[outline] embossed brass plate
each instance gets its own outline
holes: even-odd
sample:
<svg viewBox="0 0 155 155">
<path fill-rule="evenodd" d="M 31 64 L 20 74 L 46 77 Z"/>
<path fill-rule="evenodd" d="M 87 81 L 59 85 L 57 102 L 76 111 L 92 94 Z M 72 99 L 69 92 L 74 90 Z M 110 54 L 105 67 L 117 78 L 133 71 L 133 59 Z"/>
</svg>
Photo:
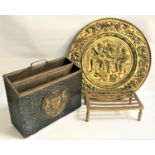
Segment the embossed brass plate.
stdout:
<svg viewBox="0 0 155 155">
<path fill-rule="evenodd" d="M 83 73 L 83 82 L 88 89 L 97 90 L 97 89 L 105 91 L 117 91 L 122 90 L 120 91 L 127 90 L 136 91 L 142 84 L 146 78 L 150 69 L 151 59 L 151 55 L 148 43 L 141 31 L 136 27 L 130 23 L 126 21 L 118 19 L 108 18 L 97 20 L 89 24 L 85 27 L 78 33 L 71 46 L 69 50 L 68 57 L 69 59 L 82 69 Z"/>
<path fill-rule="evenodd" d="M 64 110 L 69 99 L 69 93 L 68 88 L 67 88 L 63 86 L 58 86 L 54 88 L 53 87 L 52 91 L 51 91 L 47 94 L 43 100 L 42 107 L 43 112 L 46 116 L 53 117 L 57 116 L 58 115 Z"/>
</svg>

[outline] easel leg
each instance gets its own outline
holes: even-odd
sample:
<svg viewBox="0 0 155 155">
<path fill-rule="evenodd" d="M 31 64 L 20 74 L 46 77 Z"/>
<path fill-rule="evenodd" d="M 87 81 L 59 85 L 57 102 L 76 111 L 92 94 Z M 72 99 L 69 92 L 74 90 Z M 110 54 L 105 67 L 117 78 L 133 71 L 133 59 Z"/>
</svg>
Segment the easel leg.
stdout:
<svg viewBox="0 0 155 155">
<path fill-rule="evenodd" d="M 131 104 L 131 96 L 129 99 L 129 104 Z"/>
<path fill-rule="evenodd" d="M 138 116 L 138 121 L 141 121 L 142 115 L 142 109 L 140 109 Z"/>
<path fill-rule="evenodd" d="M 90 113 L 89 109 L 87 109 L 86 120 L 86 122 L 88 122 L 90 118 Z"/>
</svg>

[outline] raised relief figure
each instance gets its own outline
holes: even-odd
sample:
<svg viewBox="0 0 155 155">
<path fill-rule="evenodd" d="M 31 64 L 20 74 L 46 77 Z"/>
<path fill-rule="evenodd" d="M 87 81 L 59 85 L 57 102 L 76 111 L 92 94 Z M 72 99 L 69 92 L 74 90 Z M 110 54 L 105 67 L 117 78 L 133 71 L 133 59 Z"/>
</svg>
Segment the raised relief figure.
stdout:
<svg viewBox="0 0 155 155">
<path fill-rule="evenodd" d="M 88 60 L 88 70 L 93 77 L 107 83 L 111 82 L 115 82 L 120 79 L 126 74 L 126 62 L 128 59 L 128 57 L 126 53 L 126 50 L 121 44 L 113 42 L 112 41 L 107 39 L 106 41 L 102 42 L 101 41 L 96 44 L 94 44 L 90 50 Z"/>
<path fill-rule="evenodd" d="M 45 97 L 43 101 L 43 111 L 45 115 L 50 117 L 54 117 L 60 114 L 64 109 L 69 99 L 69 92 L 67 88 L 62 86 L 58 86 L 54 88 L 53 87 L 53 91 L 49 92 Z"/>
<path fill-rule="evenodd" d="M 53 113 L 58 112 L 60 107 L 61 101 L 61 96 L 57 96 L 53 98 L 46 98 L 45 110 L 48 115 L 51 115 Z"/>
</svg>

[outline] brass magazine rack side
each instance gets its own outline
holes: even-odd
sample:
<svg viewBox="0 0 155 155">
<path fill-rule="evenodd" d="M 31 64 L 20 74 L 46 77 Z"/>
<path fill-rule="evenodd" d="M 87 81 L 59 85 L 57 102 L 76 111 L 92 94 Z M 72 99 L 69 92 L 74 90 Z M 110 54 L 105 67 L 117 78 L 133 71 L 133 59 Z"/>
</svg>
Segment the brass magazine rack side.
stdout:
<svg viewBox="0 0 155 155">
<path fill-rule="evenodd" d="M 90 118 L 90 113 L 92 110 L 97 111 L 102 111 L 100 110 L 107 111 L 113 111 L 130 110 L 139 110 L 138 117 L 138 121 L 140 121 L 142 116 L 142 111 L 144 108 L 143 104 L 142 103 L 136 93 L 131 91 L 125 91 L 119 92 L 113 91 L 115 92 L 109 92 L 107 91 L 106 93 L 101 91 L 87 91 L 84 87 L 84 95 L 85 103 L 87 107 L 86 120 L 88 122 Z M 110 98 L 113 99 L 113 98 L 116 99 L 112 101 L 108 99 Z"/>
</svg>

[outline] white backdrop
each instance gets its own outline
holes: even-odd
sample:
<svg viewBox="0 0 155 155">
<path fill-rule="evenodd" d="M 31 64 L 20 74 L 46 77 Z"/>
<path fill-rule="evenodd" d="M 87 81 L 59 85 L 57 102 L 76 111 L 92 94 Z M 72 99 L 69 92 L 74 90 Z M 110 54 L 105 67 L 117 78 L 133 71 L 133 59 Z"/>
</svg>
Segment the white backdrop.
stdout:
<svg viewBox="0 0 155 155">
<path fill-rule="evenodd" d="M 70 44 L 77 33 L 83 26 L 94 20 L 99 18 L 110 17 L 121 18 L 130 21 L 135 25 L 143 32 L 147 39 L 151 48 L 152 56 L 152 64 L 149 76 L 138 92 L 139 95 L 145 107 L 144 114 L 141 122 L 134 121 L 138 114 L 134 112 L 123 112 L 117 113 L 113 112 L 107 113 L 101 113 L 100 118 L 96 118 L 96 114 L 92 115 L 92 119 L 87 125 L 84 121 L 85 113 L 85 107 L 81 108 L 64 118 L 52 124 L 33 136 L 32 135 L 29 139 L 79 139 L 106 139 L 149 139 L 155 138 L 155 79 L 155 56 L 154 52 L 155 48 L 155 16 L 105 16 L 100 16 L 0 16 L 0 123 L 0 138 L 4 139 L 21 138 L 20 134 L 15 130 L 10 121 L 2 75 L 9 72 L 26 67 L 33 61 L 44 58 L 50 60 L 65 55 Z"/>
</svg>

